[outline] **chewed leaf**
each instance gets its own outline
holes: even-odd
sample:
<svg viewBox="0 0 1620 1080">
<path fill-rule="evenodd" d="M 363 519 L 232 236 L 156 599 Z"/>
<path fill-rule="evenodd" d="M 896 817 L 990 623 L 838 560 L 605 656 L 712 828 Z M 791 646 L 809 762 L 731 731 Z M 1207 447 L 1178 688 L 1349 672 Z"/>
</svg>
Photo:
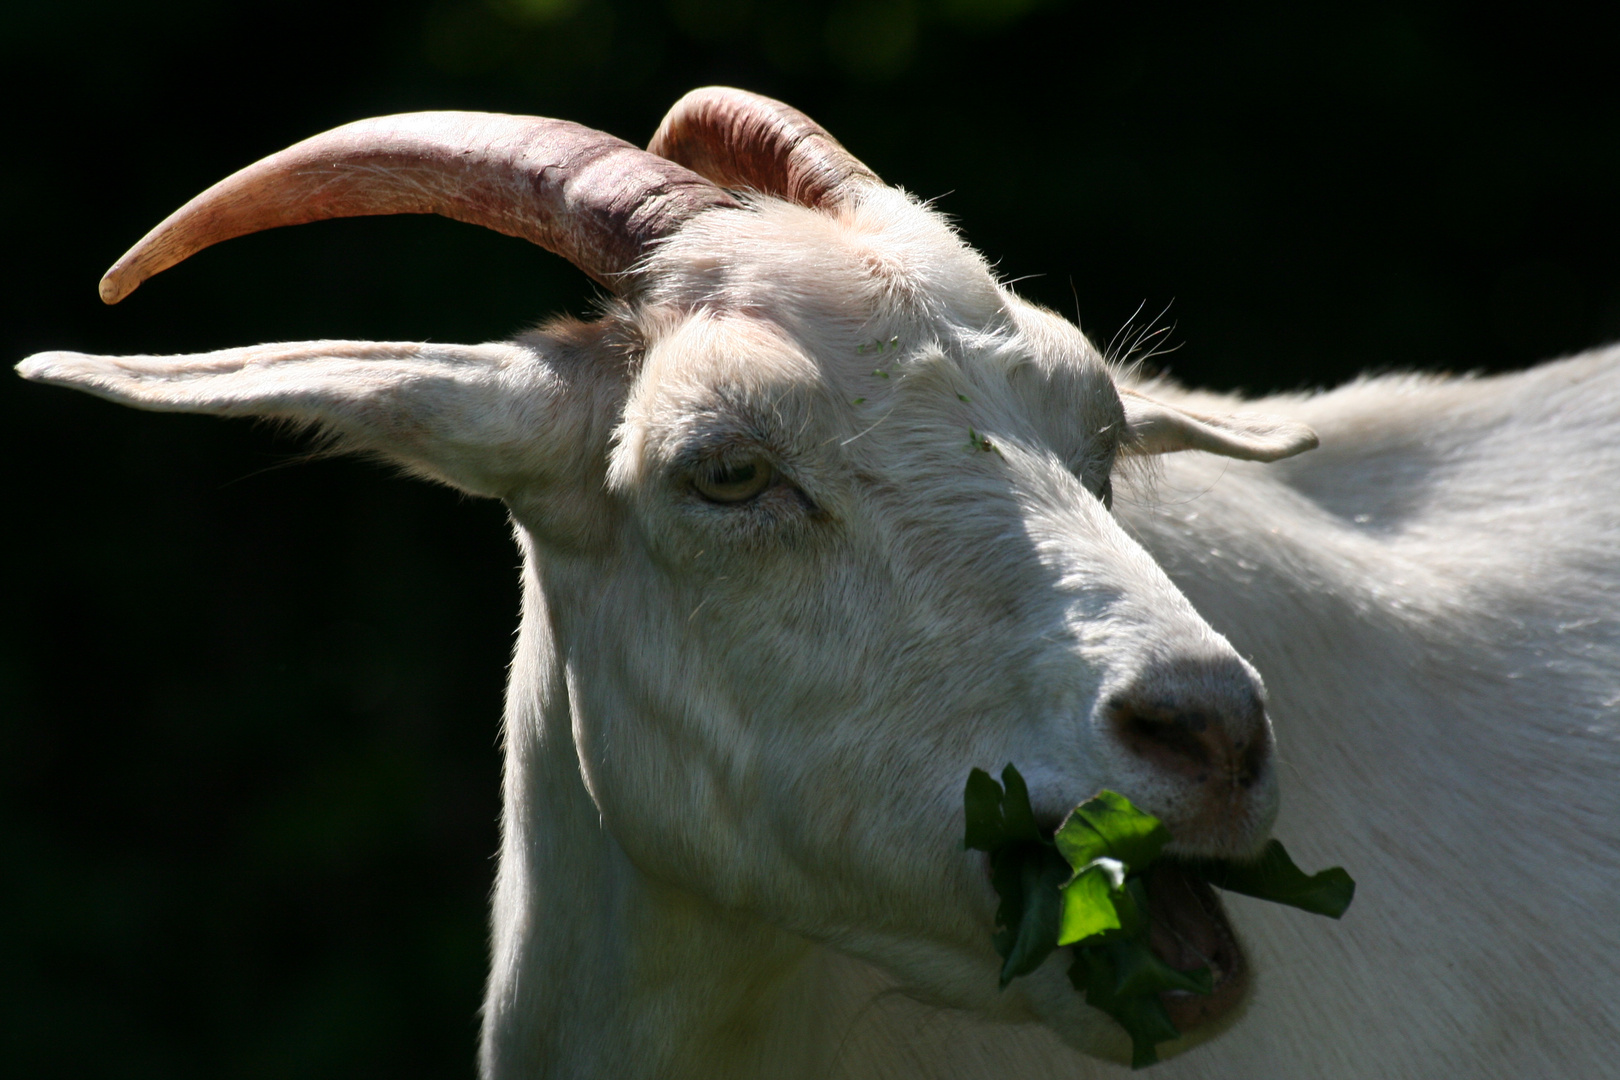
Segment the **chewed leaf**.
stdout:
<svg viewBox="0 0 1620 1080">
<path fill-rule="evenodd" d="M 1031 844 L 1049 846 L 1050 842 L 1036 826 L 1029 800 L 1027 787 L 1019 773 L 1010 764 L 1002 771 L 1006 790 L 981 769 L 971 769 L 964 795 L 965 829 L 964 848 L 990 852 L 1012 844 Z"/>
<path fill-rule="evenodd" d="M 1021 927 L 1025 905 L 1023 882 L 1024 849 L 1004 848 L 991 855 L 991 882 L 1000 900 L 995 917 L 997 929 L 994 940 L 996 951 L 1005 960 L 1011 953 Z"/>
<path fill-rule="evenodd" d="M 1180 990 L 1207 996 L 1213 992 L 1213 978 L 1208 966 L 1185 972 L 1172 967 L 1141 943 L 1127 939 L 1120 942 L 1119 947 L 1111 950 L 1116 979 L 1114 993 L 1121 998 L 1153 994 L 1170 990 Z"/>
<path fill-rule="evenodd" d="M 1015 842 L 1031 842 L 1044 844 L 1051 843 L 1036 825 L 1025 780 L 1010 763 L 1003 769 L 1002 778 L 1006 793 L 1003 803 L 1003 813 L 1007 835 Z"/>
<path fill-rule="evenodd" d="M 981 769 L 971 770 L 964 794 L 965 848 L 990 852 L 991 883 L 999 898 L 993 944 L 1004 961 L 999 983 L 1004 988 L 1011 979 L 1036 970 L 1056 948 L 1062 904 L 1059 888 L 1073 871 L 1035 824 L 1026 784 L 1011 763 L 1002 771 L 1006 790 Z"/>
<path fill-rule="evenodd" d="M 1137 873 L 1146 868 L 1170 839 L 1168 832 L 1158 819 L 1137 809 L 1123 796 L 1108 790 L 1104 790 L 1074 809 L 1053 838 L 1058 847 L 1073 866 L 1080 867 L 1099 857 L 1109 857 L 1124 863 L 1130 872 Z"/>
<path fill-rule="evenodd" d="M 1131 948 L 1146 949 L 1136 943 L 1114 942 L 1076 950 L 1076 959 L 1069 972 L 1071 983 L 1086 994 L 1087 1003 L 1113 1017 L 1126 1031 L 1132 1042 L 1132 1069 L 1140 1068 L 1157 1063 L 1156 1044 L 1179 1037 L 1179 1033 L 1156 993 L 1125 997 L 1118 993 L 1120 963 Z"/>
<path fill-rule="evenodd" d="M 1093 828 L 1075 813 L 1071 812 L 1061 825 L 1054 837 L 1057 848 L 1071 864 L 1077 868 L 1086 866 L 1098 858 L 1108 855 L 1106 840 Z"/>
<path fill-rule="evenodd" d="M 1005 828 L 1002 811 L 1003 789 L 982 769 L 974 768 L 970 773 L 964 794 L 965 826 L 964 848 L 989 852 L 994 850 L 1005 841 Z"/>
<path fill-rule="evenodd" d="M 1298 908 L 1305 911 L 1338 919 L 1354 899 L 1355 884 L 1346 871 L 1337 866 L 1308 876 L 1295 865 L 1280 842 L 1274 839 L 1269 842 L 1258 860 L 1250 864 L 1224 861 L 1199 861 L 1189 865 L 1215 887 Z"/>
<path fill-rule="evenodd" d="M 1210 995 L 1215 981 L 1208 967 L 1179 971 L 1152 951 L 1147 870 L 1170 840 L 1167 828 L 1117 793 L 1105 790 L 1074 809 L 1051 839 L 1035 823 L 1026 785 L 1011 763 L 1002 773 L 1005 788 L 980 769 L 972 770 L 965 795 L 966 847 L 989 852 L 992 884 L 1000 899 L 993 942 L 1003 961 L 1000 984 L 1037 969 L 1059 945 L 1073 947 L 1070 980 L 1090 1004 L 1114 1018 L 1131 1037 L 1133 1069 L 1156 1063 L 1156 1045 L 1180 1036 L 1160 996 L 1168 991 Z M 1354 881 L 1339 867 L 1308 876 L 1298 869 L 1275 839 L 1253 863 L 1182 859 L 1177 862 L 1215 886 L 1338 918 L 1348 906 L 1354 894 Z"/>
<path fill-rule="evenodd" d="M 1006 945 L 1000 983 L 1003 988 L 1014 978 L 1036 970 L 1057 947 L 1061 904 L 1058 886 L 1069 876 L 1069 868 L 1063 860 L 1048 848 L 1023 851 L 1018 863 L 1020 902 L 1016 923 L 1008 921 L 999 942 Z M 1004 898 L 1001 912 L 1009 907 Z"/>
<path fill-rule="evenodd" d="M 1061 946 L 1075 944 L 1107 931 L 1120 929 L 1121 924 L 1114 897 L 1123 887 L 1123 867 L 1115 860 L 1097 859 L 1085 867 L 1062 889 L 1062 911 L 1056 943 Z"/>
<path fill-rule="evenodd" d="M 1122 895 L 1116 897 L 1116 907 L 1121 923 L 1122 935 L 1135 939 L 1145 939 L 1149 929 L 1147 915 L 1148 899 L 1145 881 L 1140 875 L 1134 875 L 1127 878 Z"/>
</svg>

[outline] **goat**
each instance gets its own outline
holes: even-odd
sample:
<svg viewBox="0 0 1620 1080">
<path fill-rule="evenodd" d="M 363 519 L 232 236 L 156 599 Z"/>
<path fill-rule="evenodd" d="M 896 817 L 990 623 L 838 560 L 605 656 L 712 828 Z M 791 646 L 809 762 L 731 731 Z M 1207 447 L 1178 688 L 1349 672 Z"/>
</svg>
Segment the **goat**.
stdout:
<svg viewBox="0 0 1620 1080">
<path fill-rule="evenodd" d="M 1169 823 L 1179 854 L 1244 856 L 1279 826 L 1306 863 L 1344 862 L 1362 882 L 1357 907 L 1340 927 L 1194 890 L 1153 910 L 1173 931 L 1172 963 L 1214 962 L 1213 996 L 1168 1002 L 1183 1031 L 1165 1077 L 1602 1075 L 1620 1036 L 1620 637 L 1616 631 L 1620 458 L 1620 351 L 1591 354 L 1517 375 L 1480 379 L 1389 377 L 1254 404 L 1126 378 L 1067 321 L 1019 300 L 935 213 L 878 178 L 803 114 L 757 95 L 711 87 L 678 102 L 646 151 L 565 121 L 442 112 L 366 120 L 309 139 L 214 185 L 151 232 L 102 279 L 108 303 L 204 246 L 259 229 L 338 216 L 432 212 L 524 237 L 566 257 L 613 294 L 597 322 L 562 320 L 508 342 L 472 346 L 327 341 L 257 346 L 177 358 L 37 354 L 19 372 L 142 408 L 286 419 L 508 508 L 524 555 L 523 610 L 506 705 L 503 829 L 480 1060 L 483 1076 L 1103 1076 L 1126 1054 L 1125 1036 L 1071 990 L 1058 959 L 999 993 L 990 931 L 995 903 L 979 855 L 962 851 L 960 798 L 969 769 L 1017 763 L 1046 822 L 1100 787 L 1114 787 Z"/>
</svg>

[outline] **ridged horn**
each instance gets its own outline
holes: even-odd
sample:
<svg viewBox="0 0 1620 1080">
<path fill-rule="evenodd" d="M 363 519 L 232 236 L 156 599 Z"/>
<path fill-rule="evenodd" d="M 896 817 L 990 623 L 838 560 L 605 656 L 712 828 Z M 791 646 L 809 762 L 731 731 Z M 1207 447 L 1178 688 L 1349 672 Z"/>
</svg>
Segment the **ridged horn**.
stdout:
<svg viewBox="0 0 1620 1080">
<path fill-rule="evenodd" d="M 669 111 L 648 146 L 649 151 L 693 170 L 723 187 L 756 190 L 814 208 L 832 208 L 844 202 L 864 187 L 881 184 L 880 178 L 805 114 L 774 99 L 728 87 L 706 87 L 689 92 Z"/>
<path fill-rule="evenodd" d="M 362 120 L 319 134 L 243 169 L 206 190 L 165 219 L 117 262 L 100 281 L 101 298 L 116 304 L 149 277 L 220 241 L 267 229 L 339 217 L 431 212 L 528 240 L 565 258 L 615 293 L 628 288 L 626 277 L 650 242 L 670 234 L 693 214 L 710 207 L 738 205 L 725 191 L 690 170 L 602 132 L 562 120 L 469 112 L 422 112 Z"/>
</svg>

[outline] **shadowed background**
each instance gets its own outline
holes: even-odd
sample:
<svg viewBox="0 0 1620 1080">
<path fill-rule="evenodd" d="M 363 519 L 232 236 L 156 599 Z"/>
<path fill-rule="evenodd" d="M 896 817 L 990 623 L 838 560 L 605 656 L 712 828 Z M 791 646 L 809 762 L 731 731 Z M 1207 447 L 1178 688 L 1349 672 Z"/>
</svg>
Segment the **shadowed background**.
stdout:
<svg viewBox="0 0 1620 1080">
<path fill-rule="evenodd" d="M 642 143 L 682 91 L 717 81 L 757 89 L 805 109 L 889 181 L 938 201 L 1024 294 L 1074 317 L 1102 343 L 1139 311 L 1175 328 L 1163 364 L 1187 383 L 1256 392 L 1331 384 L 1368 369 L 1502 370 L 1620 338 L 1620 83 L 1613 76 L 1616 36 L 1550 5 L 1494 21 L 1463 3 L 1364 3 L 1339 14 L 1284 3 L 1225 5 L 1219 15 L 1047 0 L 411 0 L 230 5 L 191 0 L 20 0 L 0 13 L 7 362 L 41 349 L 164 353 L 306 337 L 488 341 L 558 311 L 588 312 L 592 287 L 566 263 L 522 242 L 431 217 L 351 220 L 262 234 L 208 250 L 108 309 L 95 298 L 99 273 L 167 212 L 230 171 L 313 133 L 364 116 L 422 109 L 469 109 L 565 116 Z M 469 1076 L 473 1062 L 498 799 L 498 710 L 517 606 L 516 563 L 501 510 L 349 460 L 307 460 L 300 443 L 247 423 L 140 413 L 10 378 L 0 383 L 14 554 L 4 567 L 0 691 L 0 1069 L 29 1077 Z"/>
</svg>

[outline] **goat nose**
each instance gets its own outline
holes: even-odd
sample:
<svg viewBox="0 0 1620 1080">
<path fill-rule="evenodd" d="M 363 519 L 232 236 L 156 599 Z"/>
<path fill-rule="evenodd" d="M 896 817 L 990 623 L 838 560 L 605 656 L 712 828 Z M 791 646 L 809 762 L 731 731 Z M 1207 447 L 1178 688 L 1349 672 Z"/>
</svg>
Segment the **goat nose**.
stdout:
<svg viewBox="0 0 1620 1080">
<path fill-rule="evenodd" d="M 1160 771 L 1196 783 L 1250 789 L 1264 776 L 1273 750 L 1271 732 L 1256 684 L 1239 665 L 1181 665 L 1148 673 L 1107 700 L 1104 712 L 1118 742 L 1132 755 Z"/>
</svg>

